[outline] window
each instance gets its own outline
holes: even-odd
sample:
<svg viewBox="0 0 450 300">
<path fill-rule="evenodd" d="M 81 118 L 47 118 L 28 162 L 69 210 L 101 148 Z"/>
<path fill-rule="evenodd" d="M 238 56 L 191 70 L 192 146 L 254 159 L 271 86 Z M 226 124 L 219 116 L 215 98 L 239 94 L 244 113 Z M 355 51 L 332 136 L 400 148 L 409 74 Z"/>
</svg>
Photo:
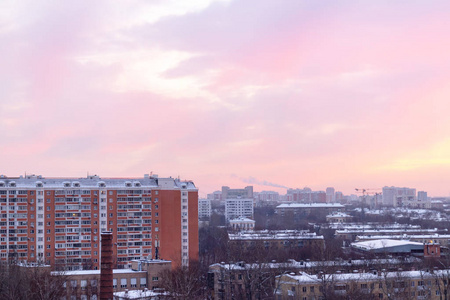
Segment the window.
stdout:
<svg viewBox="0 0 450 300">
<path fill-rule="evenodd" d="M 310 286 L 310 292 L 313 293 L 314 293 L 314 286 Z"/>
<path fill-rule="evenodd" d="M 81 289 L 84 290 L 86 289 L 87 284 L 87 280 L 81 280 L 80 283 Z"/>
<path fill-rule="evenodd" d="M 121 288 L 127 288 L 127 279 L 125 278 L 121 278 Z"/>
<path fill-rule="evenodd" d="M 136 278 L 131 278 L 130 283 L 130 287 L 137 287 L 137 282 Z"/>
<path fill-rule="evenodd" d="M 302 292 L 306 293 L 307 289 L 306 287 L 302 287 Z"/>
<path fill-rule="evenodd" d="M 140 287 L 143 288 L 141 287 L 146 287 L 147 286 L 146 282 L 146 278 L 140 278 Z"/>
<path fill-rule="evenodd" d="M 117 279 L 113 279 L 113 288 L 117 288 Z"/>
<path fill-rule="evenodd" d="M 160 279 L 157 277 L 152 277 L 152 281 L 157 281 Z"/>
<path fill-rule="evenodd" d="M 70 283 L 72 288 L 76 288 L 77 286 L 77 280 L 71 280 Z"/>
</svg>

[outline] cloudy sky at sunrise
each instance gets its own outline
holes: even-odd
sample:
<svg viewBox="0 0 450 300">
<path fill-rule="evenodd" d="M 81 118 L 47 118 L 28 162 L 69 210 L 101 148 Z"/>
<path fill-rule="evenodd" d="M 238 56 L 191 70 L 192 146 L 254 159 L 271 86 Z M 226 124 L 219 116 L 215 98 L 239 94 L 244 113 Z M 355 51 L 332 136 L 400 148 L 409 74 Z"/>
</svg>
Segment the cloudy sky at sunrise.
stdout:
<svg viewBox="0 0 450 300">
<path fill-rule="evenodd" d="M 26 172 L 51 176 L 85 177 L 87 172 L 105 177 L 142 176 L 149 173 L 194 180 L 202 196 L 225 185 L 236 188 L 253 184 L 255 191 L 274 190 L 284 193 L 286 187 L 322 190 L 331 185 L 349 195 L 356 188 L 379 188 L 387 185 L 406 186 L 428 191 L 431 196 L 449 196 L 450 157 L 450 1 L 382 1 L 227 0 L 71 1 L 16 1 L 2 0 L 0 6 L 0 175 L 17 176 Z"/>
</svg>

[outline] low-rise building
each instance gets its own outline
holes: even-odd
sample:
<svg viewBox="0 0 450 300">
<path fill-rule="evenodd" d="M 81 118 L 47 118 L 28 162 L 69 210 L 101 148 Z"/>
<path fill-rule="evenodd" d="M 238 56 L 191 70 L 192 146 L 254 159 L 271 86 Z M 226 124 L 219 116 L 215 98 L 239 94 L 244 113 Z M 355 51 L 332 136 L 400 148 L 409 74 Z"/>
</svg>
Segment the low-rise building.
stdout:
<svg viewBox="0 0 450 300">
<path fill-rule="evenodd" d="M 319 212 L 329 214 L 333 212 L 337 212 L 344 211 L 345 206 L 341 204 L 337 203 L 286 203 L 277 206 L 275 210 L 277 214 L 283 216 L 290 212 L 296 215 L 304 215 L 306 216 L 312 214 L 310 213 Z"/>
<path fill-rule="evenodd" d="M 276 231 L 260 230 L 262 231 L 246 232 L 241 232 L 233 234 L 229 232 L 229 242 L 232 244 L 238 244 L 245 249 L 249 250 L 255 247 L 261 247 L 274 249 L 301 248 L 307 246 L 319 249 L 324 249 L 325 245 L 323 236 L 315 233 L 311 233 L 307 231 L 290 230 Z"/>
<path fill-rule="evenodd" d="M 382 239 L 377 240 L 373 240 L 361 242 L 352 243 L 351 246 L 352 250 L 363 253 L 386 254 L 393 254 L 408 255 L 410 254 L 418 256 L 423 256 L 425 251 L 425 244 L 417 242 L 398 240 Z"/>
<path fill-rule="evenodd" d="M 332 223 L 345 223 L 351 221 L 353 217 L 350 215 L 343 212 L 334 212 L 326 216 L 326 218 L 327 222 Z"/>
<path fill-rule="evenodd" d="M 299 273 L 318 274 L 324 270 L 333 271 L 339 270 L 343 272 L 350 272 L 357 269 L 361 272 L 367 272 L 377 268 L 381 269 L 387 266 L 396 269 L 401 265 L 404 268 L 410 268 L 421 260 L 415 257 L 409 257 L 400 259 L 393 258 L 387 259 L 343 260 L 327 261 L 301 261 L 289 260 L 285 262 L 249 263 L 240 262 L 232 263 L 217 263 L 210 266 L 208 276 L 209 282 L 208 286 L 210 290 L 213 299 L 277 299 L 273 294 L 280 286 L 279 275 L 285 273 L 290 272 Z M 304 299 L 302 298 L 287 298 L 290 299 Z"/>
<path fill-rule="evenodd" d="M 253 231 L 255 226 L 255 221 L 251 219 L 243 217 L 240 217 L 229 221 L 230 225 L 230 226 L 233 231 Z"/>
<path fill-rule="evenodd" d="M 364 235 L 356 237 L 356 241 L 360 242 L 367 241 L 383 239 L 400 240 L 410 241 L 422 243 L 433 243 L 448 247 L 450 240 L 450 234 L 439 234 L 420 234 L 416 235 L 412 234 L 392 235 Z"/>
<path fill-rule="evenodd" d="M 355 241 L 357 236 L 385 236 L 407 234 L 407 235 L 424 234 L 438 234 L 438 228 L 431 229 L 411 228 L 395 228 L 389 229 L 381 228 L 375 229 L 377 228 L 369 228 L 364 227 L 360 228 L 347 228 L 340 230 L 335 230 L 335 237 L 348 241 Z"/>
<path fill-rule="evenodd" d="M 161 260 L 135 260 L 131 262 L 132 269 L 113 269 L 113 286 L 114 292 L 119 292 L 127 290 L 131 291 L 136 290 L 144 291 L 145 289 L 152 290 L 160 288 L 161 279 L 160 274 L 165 271 L 171 269 L 171 261 Z M 96 299 L 100 291 L 100 270 L 80 270 L 78 271 L 52 272 L 52 275 L 65 277 L 67 282 L 66 286 L 68 291 L 68 295 L 75 296 L 82 299 Z"/>
<path fill-rule="evenodd" d="M 363 299 L 443 299 L 441 295 L 447 295 L 450 291 L 450 287 L 448 283 L 450 279 L 450 270 L 435 270 L 433 271 L 399 271 L 395 272 L 375 271 L 368 273 L 363 273 L 355 272 L 351 273 L 315 274 L 313 275 L 302 272 L 298 274 L 293 273 L 280 275 L 276 280 L 276 295 L 275 299 L 279 300 L 290 299 L 299 299 L 304 300 L 319 299 Z M 395 298 L 391 297 L 395 294 Z"/>
</svg>

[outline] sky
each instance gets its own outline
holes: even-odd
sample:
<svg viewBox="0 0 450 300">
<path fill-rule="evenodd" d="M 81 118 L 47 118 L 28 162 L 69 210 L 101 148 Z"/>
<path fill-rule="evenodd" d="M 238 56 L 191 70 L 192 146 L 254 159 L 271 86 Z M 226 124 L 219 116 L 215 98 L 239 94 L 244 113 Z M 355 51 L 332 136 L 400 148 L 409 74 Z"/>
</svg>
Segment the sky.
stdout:
<svg viewBox="0 0 450 300">
<path fill-rule="evenodd" d="M 69 1 L 1 0 L 0 5 L 0 174 L 11 176 L 38 174 L 49 177 L 59 176 L 82 177 L 89 173 L 107 177 L 139 177 L 149 173 L 193 180 L 202 197 L 224 185 L 236 188 L 253 185 L 255 191 L 272 190 L 285 194 L 286 188 L 309 187 L 316 191 L 331 186 L 349 195 L 356 188 L 380 188 L 384 186 L 405 186 L 427 191 L 430 196 L 450 196 L 450 0 L 392 1 L 221 0 Z"/>
</svg>

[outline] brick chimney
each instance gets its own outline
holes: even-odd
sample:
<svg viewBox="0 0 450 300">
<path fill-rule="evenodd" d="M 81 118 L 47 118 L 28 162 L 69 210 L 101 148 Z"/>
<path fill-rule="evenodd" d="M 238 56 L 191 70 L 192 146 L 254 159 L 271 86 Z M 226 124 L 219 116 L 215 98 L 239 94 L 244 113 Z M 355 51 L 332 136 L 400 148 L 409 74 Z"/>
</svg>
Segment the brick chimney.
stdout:
<svg viewBox="0 0 450 300">
<path fill-rule="evenodd" d="M 113 300 L 113 271 L 112 264 L 113 266 L 112 247 L 112 243 L 113 239 L 112 232 L 101 232 L 101 260 L 100 283 L 100 300 Z"/>
</svg>

